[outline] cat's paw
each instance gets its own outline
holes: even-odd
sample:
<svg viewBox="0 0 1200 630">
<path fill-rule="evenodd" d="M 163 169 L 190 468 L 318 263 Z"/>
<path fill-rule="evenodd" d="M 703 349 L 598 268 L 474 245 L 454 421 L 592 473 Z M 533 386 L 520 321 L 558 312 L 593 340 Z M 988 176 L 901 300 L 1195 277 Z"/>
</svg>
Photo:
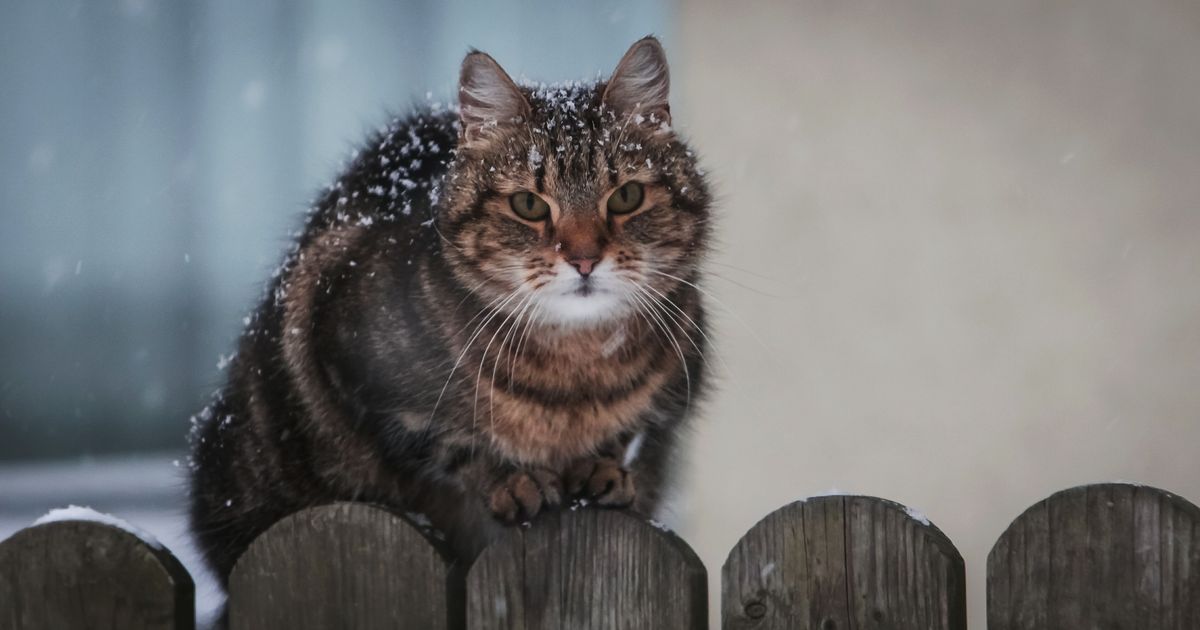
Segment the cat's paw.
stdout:
<svg viewBox="0 0 1200 630">
<path fill-rule="evenodd" d="M 560 477 L 551 470 L 536 468 L 513 472 L 494 485 L 487 496 L 488 507 L 496 518 L 507 523 L 515 523 L 527 521 L 533 518 L 540 512 L 560 504 L 562 499 L 562 491 Z"/>
<path fill-rule="evenodd" d="M 607 507 L 625 507 L 632 504 L 636 495 L 635 486 L 632 473 L 623 467 L 615 458 L 596 458 L 577 461 L 567 469 L 564 480 L 569 495 L 588 500 Z"/>
</svg>

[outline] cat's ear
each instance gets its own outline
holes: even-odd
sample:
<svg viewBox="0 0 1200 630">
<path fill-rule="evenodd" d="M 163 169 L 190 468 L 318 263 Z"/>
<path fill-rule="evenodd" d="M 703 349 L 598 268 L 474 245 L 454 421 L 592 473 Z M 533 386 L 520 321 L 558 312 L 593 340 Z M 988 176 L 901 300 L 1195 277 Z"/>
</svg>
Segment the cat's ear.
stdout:
<svg viewBox="0 0 1200 630">
<path fill-rule="evenodd" d="M 459 79 L 460 129 L 460 145 L 465 146 L 477 144 L 496 128 L 529 120 L 530 105 L 516 84 L 492 57 L 483 52 L 472 51 L 463 60 Z"/>
<path fill-rule="evenodd" d="M 648 36 L 633 44 L 617 65 L 604 91 L 603 102 L 624 116 L 641 115 L 646 120 L 656 125 L 670 124 L 669 91 L 669 73 L 665 50 L 654 36 Z"/>
</svg>

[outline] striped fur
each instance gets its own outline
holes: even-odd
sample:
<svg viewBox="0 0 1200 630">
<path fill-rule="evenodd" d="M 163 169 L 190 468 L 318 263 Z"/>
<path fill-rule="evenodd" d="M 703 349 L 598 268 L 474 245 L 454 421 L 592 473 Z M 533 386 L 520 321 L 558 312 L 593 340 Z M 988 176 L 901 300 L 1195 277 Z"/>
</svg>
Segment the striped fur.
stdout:
<svg viewBox="0 0 1200 630">
<path fill-rule="evenodd" d="M 470 559 L 504 524 L 527 519 L 572 497 L 651 512 L 660 500 L 680 428 L 704 390 L 705 315 L 697 286 L 709 236 L 707 188 L 692 153 L 667 125 L 665 101 L 646 111 L 626 103 L 647 80 L 646 55 L 662 55 L 656 41 L 644 40 L 634 47 L 638 80 L 622 88 L 620 106 L 604 100 L 609 83 L 518 87 L 501 74 L 478 81 L 469 121 L 456 110 L 427 107 L 394 121 L 368 141 L 341 177 L 322 195 L 260 306 L 249 319 L 223 390 L 194 423 L 191 522 L 200 548 L 222 581 L 251 540 L 277 519 L 306 506 L 339 500 L 370 501 L 425 515 L 461 558 Z M 610 191 L 630 180 L 645 184 L 643 209 L 628 215 L 607 217 L 604 203 Z M 534 190 L 554 206 L 550 221 L 524 222 L 508 206 L 509 194 Z M 581 277 L 564 259 L 585 249 L 601 258 L 591 278 Z M 489 102 L 519 110 L 518 115 L 490 118 Z M 504 72 L 490 63 L 472 54 L 482 72 Z M 665 84 L 645 87 L 665 95 Z M 516 91 L 496 98 L 491 89 Z"/>
</svg>

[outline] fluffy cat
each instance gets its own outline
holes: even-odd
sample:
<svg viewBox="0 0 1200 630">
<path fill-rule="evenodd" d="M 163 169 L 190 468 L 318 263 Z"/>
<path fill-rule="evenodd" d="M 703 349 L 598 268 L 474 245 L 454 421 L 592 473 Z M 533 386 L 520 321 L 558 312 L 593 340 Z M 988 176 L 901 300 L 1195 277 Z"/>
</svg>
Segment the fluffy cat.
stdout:
<svg viewBox="0 0 1200 630">
<path fill-rule="evenodd" d="M 225 387 L 197 418 L 192 438 L 191 525 L 200 549 L 223 583 L 247 545 L 275 521 L 300 508 L 340 500 L 372 502 L 425 515 L 461 559 L 469 560 L 506 524 L 527 520 L 572 498 L 650 513 L 659 502 L 679 432 L 704 387 L 705 316 L 697 284 L 709 234 L 709 192 L 692 152 L 670 128 L 667 57 L 657 40 L 649 36 L 632 45 L 607 82 L 549 87 L 516 84 L 486 53 L 470 52 L 462 63 L 457 110 L 430 107 L 396 120 L 371 139 L 321 197 L 266 296 L 247 323 Z"/>
</svg>

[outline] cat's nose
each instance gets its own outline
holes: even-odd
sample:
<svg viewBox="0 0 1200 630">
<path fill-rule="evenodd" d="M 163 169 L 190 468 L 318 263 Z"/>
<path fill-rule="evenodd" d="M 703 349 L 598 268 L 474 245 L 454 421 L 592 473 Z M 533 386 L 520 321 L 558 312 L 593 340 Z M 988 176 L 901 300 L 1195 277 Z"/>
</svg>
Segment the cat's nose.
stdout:
<svg viewBox="0 0 1200 630">
<path fill-rule="evenodd" d="M 585 278 L 590 275 L 594 268 L 600 261 L 600 257 L 573 257 L 566 261 L 577 270 L 581 276 Z"/>
</svg>

